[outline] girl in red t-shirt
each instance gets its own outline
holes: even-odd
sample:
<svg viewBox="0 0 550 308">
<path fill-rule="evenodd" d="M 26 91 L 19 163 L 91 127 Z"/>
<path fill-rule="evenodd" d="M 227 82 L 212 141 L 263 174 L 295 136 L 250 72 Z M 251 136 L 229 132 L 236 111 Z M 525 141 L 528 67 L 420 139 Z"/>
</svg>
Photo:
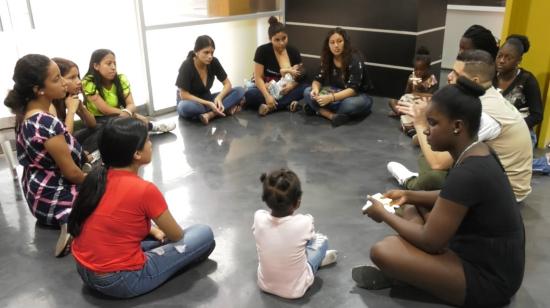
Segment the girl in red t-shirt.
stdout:
<svg viewBox="0 0 550 308">
<path fill-rule="evenodd" d="M 74 237 L 72 252 L 77 264 L 77 269 L 84 282 L 90 287 L 109 296 L 124 298 L 134 297 L 151 291 L 186 266 L 205 260 L 213 250 L 215 246 L 212 230 L 206 225 L 194 225 L 183 230 L 173 218 L 161 193 L 153 183 L 141 179 L 138 175 L 138 168 L 151 162 L 152 146 L 148 136 L 146 123 L 133 118 L 123 117 L 116 117 L 111 119 L 103 126 L 98 138 L 98 145 L 104 165 L 92 171 L 82 185 L 69 219 L 69 231 Z M 151 219 L 157 226 L 151 226 Z"/>
</svg>

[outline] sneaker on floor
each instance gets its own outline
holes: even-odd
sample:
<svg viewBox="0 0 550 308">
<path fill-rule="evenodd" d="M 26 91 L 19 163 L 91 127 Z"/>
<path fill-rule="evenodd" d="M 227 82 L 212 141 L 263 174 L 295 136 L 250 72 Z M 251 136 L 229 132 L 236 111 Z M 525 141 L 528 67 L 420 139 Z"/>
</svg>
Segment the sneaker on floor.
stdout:
<svg viewBox="0 0 550 308">
<path fill-rule="evenodd" d="M 377 290 L 389 288 L 393 285 L 393 280 L 385 275 L 382 271 L 372 266 L 360 266 L 352 269 L 352 278 L 356 283 L 358 287 L 363 288 L 370 290 Z"/>
<path fill-rule="evenodd" d="M 335 263 L 337 259 L 338 253 L 338 251 L 336 250 L 327 250 L 325 256 L 322 261 L 320 266 L 322 267 L 325 266 Z"/>
<path fill-rule="evenodd" d="M 412 172 L 403 165 L 397 162 L 389 162 L 387 165 L 387 169 L 398 182 L 400 185 L 404 185 L 405 182 L 409 179 L 413 177 L 417 177 L 419 173 L 416 173 Z"/>
<path fill-rule="evenodd" d="M 161 123 L 151 122 L 153 127 L 151 131 L 153 132 L 160 133 L 164 133 L 169 132 L 175 129 L 176 125 L 174 122 L 165 123 Z"/>
<path fill-rule="evenodd" d="M 340 126 L 348 122 L 350 118 L 348 115 L 344 114 L 334 114 L 331 121 L 333 126 L 336 127 Z"/>
<path fill-rule="evenodd" d="M 60 225 L 60 235 L 56 244 L 54 255 L 59 258 L 67 255 L 70 251 L 70 245 L 72 241 L 72 237 L 68 232 L 67 227 L 67 223 Z"/>
</svg>

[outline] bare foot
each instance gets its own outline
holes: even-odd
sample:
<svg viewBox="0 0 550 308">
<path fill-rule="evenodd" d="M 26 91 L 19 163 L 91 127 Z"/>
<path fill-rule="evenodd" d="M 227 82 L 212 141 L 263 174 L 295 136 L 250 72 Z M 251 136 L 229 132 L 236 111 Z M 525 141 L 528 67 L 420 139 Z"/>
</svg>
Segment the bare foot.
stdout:
<svg viewBox="0 0 550 308">
<path fill-rule="evenodd" d="M 199 117 L 200 121 L 205 125 L 208 125 L 209 123 L 210 118 L 208 117 L 206 113 L 202 113 L 204 114 L 200 114 Z"/>
<path fill-rule="evenodd" d="M 237 104 L 231 107 L 226 111 L 226 115 L 231 116 L 238 112 L 240 110 L 239 106 L 240 108 L 239 104 Z"/>
</svg>

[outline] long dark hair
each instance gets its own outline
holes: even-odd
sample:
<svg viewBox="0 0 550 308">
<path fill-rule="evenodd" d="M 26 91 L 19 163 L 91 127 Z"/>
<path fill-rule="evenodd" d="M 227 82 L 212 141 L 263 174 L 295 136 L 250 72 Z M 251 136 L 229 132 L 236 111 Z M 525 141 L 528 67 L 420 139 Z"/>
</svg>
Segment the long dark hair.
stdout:
<svg viewBox="0 0 550 308">
<path fill-rule="evenodd" d="M 347 80 L 349 76 L 349 71 L 348 67 L 351 61 L 352 57 L 352 53 L 355 51 L 351 44 L 350 38 L 345 30 L 339 27 L 333 29 L 328 32 L 323 44 L 322 52 L 321 57 L 321 71 L 330 76 L 332 70 L 334 67 L 334 61 L 333 63 L 334 56 L 330 50 L 329 43 L 330 37 L 335 34 L 338 34 L 342 36 L 344 41 L 344 49 L 342 52 L 342 70 L 344 74 L 343 79 Z"/>
<path fill-rule="evenodd" d="M 23 119 L 28 103 L 37 97 L 33 87 L 43 88 L 48 74 L 48 68 L 51 62 L 49 58 L 43 55 L 37 54 L 28 54 L 19 59 L 16 63 L 12 79 L 13 79 L 14 83 L 13 89 L 9 91 L 4 101 L 5 106 L 11 109 L 12 113 L 16 114 L 16 131 L 17 131 Z"/>
<path fill-rule="evenodd" d="M 290 210 L 298 201 L 301 197 L 302 193 L 300 181 L 297 175 L 293 171 L 286 169 L 281 169 L 270 172 L 269 174 L 263 173 L 260 178 L 263 185 L 262 199 L 272 211 L 275 216 L 281 217 L 289 214 Z"/>
<path fill-rule="evenodd" d="M 143 122 L 134 118 L 124 117 L 114 117 L 108 121 L 102 127 L 98 137 L 98 146 L 103 161 L 103 165 L 94 169 L 88 174 L 80 188 L 80 190 L 69 216 L 68 227 L 69 233 L 76 237 L 81 233 L 83 225 L 88 217 L 93 213 L 104 194 L 106 188 L 107 172 L 110 167 L 120 168 L 132 165 L 134 153 L 139 150 L 143 149 L 148 135 L 147 125 Z"/>
<path fill-rule="evenodd" d="M 285 25 L 280 22 L 275 16 L 270 16 L 270 18 L 268 20 L 269 25 L 270 25 L 268 29 L 268 36 L 270 40 L 275 35 L 280 32 L 282 32 L 286 33 Z"/>
<path fill-rule="evenodd" d="M 61 76 L 64 77 L 68 74 L 70 70 L 74 67 L 79 71 L 77 64 L 70 60 L 57 57 L 50 59 L 55 62 L 59 66 Z M 66 112 L 65 99 L 53 99 L 52 103 L 56 109 L 57 117 L 63 121 L 65 120 L 66 116 Z M 67 92 L 66 98 L 67 97 L 73 94 Z"/>
<path fill-rule="evenodd" d="M 491 31 L 480 25 L 472 25 L 465 31 L 462 37 L 470 39 L 473 45 L 474 49 L 479 49 L 483 50 L 487 52 L 495 59 L 499 49 L 495 38 Z"/>
<path fill-rule="evenodd" d="M 203 49 L 208 47 L 212 47 L 214 49 L 216 48 L 213 40 L 210 36 L 206 35 L 202 35 L 198 37 L 197 38 L 195 42 L 194 49 L 188 52 L 187 59 L 191 59 L 194 57 L 195 53 Z"/>
<path fill-rule="evenodd" d="M 105 100 L 104 91 L 102 84 L 103 77 L 100 75 L 99 71 L 95 70 L 94 64 L 99 64 L 106 56 L 110 54 L 116 57 L 113 51 L 106 49 L 98 49 L 93 52 L 90 59 L 88 70 L 84 78 L 85 80 L 90 81 L 94 83 L 98 92 L 101 97 Z M 118 70 L 113 82 L 116 88 L 116 93 L 119 105 L 126 107 L 125 97 L 123 91 L 119 75 Z"/>
<path fill-rule="evenodd" d="M 431 100 L 433 106 L 440 112 L 450 119 L 454 120 L 458 119 L 462 120 L 470 137 L 474 138 L 477 134 L 480 126 L 480 121 L 482 109 L 481 102 L 479 97 L 485 93 L 485 90 L 479 85 L 463 76 L 460 76 L 457 80 L 456 84 L 446 86 L 438 90 L 433 96 Z"/>
</svg>

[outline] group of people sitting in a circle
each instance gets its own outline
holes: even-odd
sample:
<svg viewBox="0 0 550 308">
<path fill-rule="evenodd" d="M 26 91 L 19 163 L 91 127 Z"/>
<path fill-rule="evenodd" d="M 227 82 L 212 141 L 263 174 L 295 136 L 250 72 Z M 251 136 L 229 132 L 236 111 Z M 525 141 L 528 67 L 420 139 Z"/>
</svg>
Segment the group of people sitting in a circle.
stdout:
<svg viewBox="0 0 550 308">
<path fill-rule="evenodd" d="M 219 60 L 213 56 L 215 49 L 215 42 L 207 35 L 199 36 L 196 40 L 194 48 L 181 65 L 176 82 L 178 88 L 177 101 L 177 112 L 183 118 L 198 119 L 206 125 L 215 118 L 234 114 L 243 108 L 255 110 L 262 116 L 277 111 L 286 110 L 294 113 L 302 108 L 299 100 L 305 99 L 304 112 L 309 115 L 319 115 L 331 121 L 334 126 L 340 126 L 355 117 L 364 117 L 370 113 L 373 102 L 371 97 L 366 94 L 372 87 L 361 54 L 353 48 L 349 37 L 345 30 L 337 28 L 328 33 L 323 44 L 320 72 L 315 77 L 311 85 L 306 84 L 306 74 L 299 51 L 288 43 L 288 35 L 284 25 L 272 16 L 269 20 L 268 36 L 271 42 L 257 47 L 254 57 L 254 72 L 253 77 L 254 85 L 245 90 L 241 87 L 233 87 Z M 223 84 L 223 89 L 218 93 L 210 93 L 215 77 Z"/>
<path fill-rule="evenodd" d="M 518 203 L 530 193 L 532 150 L 530 132 L 541 119 L 540 93 L 533 75 L 518 66 L 529 46 L 525 36 L 510 36 L 498 50 L 493 34 L 479 26 L 473 26 L 465 34 L 447 86 L 435 91 L 436 80 L 430 72 L 429 52 L 419 50 L 406 91 L 409 96 L 390 102 L 393 115 L 400 115 L 406 132 L 414 136 L 422 151 L 417 175 L 396 162 L 387 166 L 406 190 L 393 190 L 383 194 L 400 208 L 393 214 L 377 199 L 369 198 L 372 205 L 363 212 L 377 222 L 385 222 L 398 233 L 384 239 L 371 247 L 371 258 L 376 266 L 360 266 L 352 269 L 352 277 L 359 287 L 370 289 L 387 288 L 400 281 L 427 291 L 448 303 L 459 306 L 493 306 L 506 304 L 522 284 L 525 260 L 525 234 Z M 115 54 L 101 48 L 92 54 L 88 70 L 81 83 L 77 66 L 68 60 L 31 54 L 18 59 L 13 76 L 14 86 L 3 102 L 16 114 L 17 151 L 19 162 L 23 165 L 22 188 L 29 208 L 39 224 L 59 227 L 61 231 L 54 253 L 59 257 L 72 251 L 78 272 L 86 285 L 104 294 L 120 298 L 134 297 L 153 290 L 176 273 L 207 258 L 215 247 L 213 232 L 208 226 L 198 224 L 182 229 L 170 213 L 163 195 L 155 185 L 138 177 L 139 169 L 152 160 L 152 147 L 148 132 L 165 132 L 174 129 L 173 124 L 156 123 L 137 113 L 127 78 L 117 72 Z M 323 46 L 320 71 L 310 86 L 304 83 L 305 73 L 298 50 L 287 45 L 288 38 L 283 25 L 272 16 L 269 29 L 270 43 L 258 47 L 254 59 L 254 86 L 246 90 L 232 85 L 219 61 L 213 57 L 215 46 L 211 37 L 201 35 L 178 71 L 177 111 L 180 116 L 199 120 L 205 124 L 216 118 L 233 115 L 242 108 L 254 108 L 262 116 L 278 110 L 298 111 L 303 98 L 305 113 L 327 118 L 336 126 L 371 113 L 372 99 L 366 94 L 371 86 L 361 54 L 354 50 L 345 31 L 337 27 L 328 33 Z M 328 249 L 327 236 L 315 232 L 312 215 L 297 214 L 302 196 L 300 180 L 292 170 L 282 169 L 261 175 L 262 199 L 270 210 L 258 210 L 254 215 L 253 231 L 258 253 L 258 285 L 263 291 L 287 298 L 300 298 L 312 284 L 317 270 L 336 261 L 338 252 Z M 103 162 L 87 171 L 82 167 L 95 157 L 88 154 L 97 149 Z M 224 84 L 220 93 L 210 93 L 214 76 Z M 87 128 L 76 130 L 74 121 L 76 113 Z M 81 90 L 85 100 L 78 98 Z"/>
</svg>

